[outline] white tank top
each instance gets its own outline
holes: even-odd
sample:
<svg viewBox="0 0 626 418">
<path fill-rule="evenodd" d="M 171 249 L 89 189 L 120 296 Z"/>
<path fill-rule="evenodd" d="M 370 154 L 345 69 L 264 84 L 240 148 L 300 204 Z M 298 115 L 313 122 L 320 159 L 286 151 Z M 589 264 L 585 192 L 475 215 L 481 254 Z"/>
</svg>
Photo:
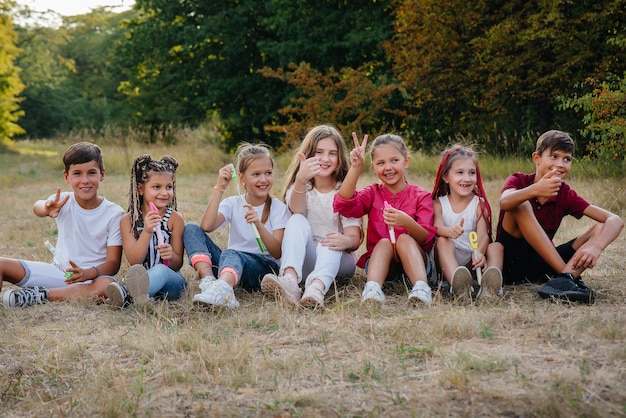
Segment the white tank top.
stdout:
<svg viewBox="0 0 626 418">
<path fill-rule="evenodd" d="M 466 265 L 471 259 L 472 249 L 469 240 L 469 232 L 475 230 L 476 226 L 476 212 L 479 201 L 479 197 L 475 195 L 471 201 L 462 212 L 456 214 L 452 209 L 447 195 L 438 197 L 442 207 L 442 216 L 444 225 L 449 227 L 458 224 L 463 217 L 464 221 L 463 226 L 464 231 L 462 235 L 453 240 L 455 247 L 455 254 L 459 265 Z"/>
</svg>

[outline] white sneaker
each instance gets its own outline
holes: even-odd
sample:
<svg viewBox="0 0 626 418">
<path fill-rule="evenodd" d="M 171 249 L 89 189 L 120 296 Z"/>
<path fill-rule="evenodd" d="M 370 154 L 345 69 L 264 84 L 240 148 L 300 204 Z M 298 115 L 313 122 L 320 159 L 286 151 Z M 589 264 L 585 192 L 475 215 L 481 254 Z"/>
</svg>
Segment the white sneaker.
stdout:
<svg viewBox="0 0 626 418">
<path fill-rule="evenodd" d="M 467 302 L 471 300 L 471 294 L 470 296 L 472 280 L 472 275 L 468 268 L 464 266 L 458 266 L 454 271 L 452 276 L 451 289 L 453 295 L 455 299 L 458 299 L 462 302 Z"/>
<path fill-rule="evenodd" d="M 299 305 L 302 295 L 302 291 L 296 279 L 292 275 L 279 276 L 270 273 L 264 276 L 261 282 L 261 291 L 266 295 L 278 298 L 283 297 L 293 304 Z"/>
<path fill-rule="evenodd" d="M 304 293 L 300 302 L 303 306 L 316 309 L 317 308 L 324 308 L 324 284 L 318 279 L 314 279 L 309 286 L 306 287 Z"/>
<path fill-rule="evenodd" d="M 222 280 L 214 280 L 209 283 L 202 293 L 194 295 L 193 302 L 196 304 L 223 306 L 229 308 L 235 308 L 239 307 L 239 302 L 236 300 L 233 288 Z"/>
<path fill-rule="evenodd" d="M 502 275 L 501 271 L 498 267 L 492 266 L 487 268 L 483 274 L 482 273 L 481 286 L 477 294 L 477 298 L 486 299 L 502 295 Z"/>
<path fill-rule="evenodd" d="M 210 284 L 210 283 L 215 281 L 217 279 L 213 276 L 205 276 L 201 278 L 199 285 L 200 291 L 203 292 Z"/>
<path fill-rule="evenodd" d="M 368 281 L 365 285 L 362 295 L 361 303 L 370 302 L 376 302 L 382 305 L 385 301 L 385 296 L 383 292 L 379 283 L 372 281 Z"/>
<path fill-rule="evenodd" d="M 428 305 L 432 304 L 432 293 L 431 289 L 427 283 L 422 281 L 417 281 L 410 292 L 408 297 L 409 301 L 414 302 L 418 299 Z"/>
</svg>

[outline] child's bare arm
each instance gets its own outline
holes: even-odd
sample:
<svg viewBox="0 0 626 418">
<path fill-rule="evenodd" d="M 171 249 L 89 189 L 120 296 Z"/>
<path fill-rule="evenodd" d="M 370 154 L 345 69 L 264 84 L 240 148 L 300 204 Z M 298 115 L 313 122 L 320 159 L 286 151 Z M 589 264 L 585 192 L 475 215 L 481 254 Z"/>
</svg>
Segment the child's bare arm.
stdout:
<svg viewBox="0 0 626 418">
<path fill-rule="evenodd" d="M 37 217 L 50 217 L 55 218 L 59 215 L 60 210 L 65 204 L 68 200 L 70 196 L 68 194 L 61 202 L 60 198 L 61 188 L 57 188 L 55 197 L 47 200 L 37 200 L 33 206 L 33 211 Z"/>
<path fill-rule="evenodd" d="M 524 202 L 534 198 L 549 198 L 557 195 L 561 185 L 561 178 L 557 177 L 555 171 L 550 171 L 537 182 L 529 186 L 522 189 L 508 189 L 503 191 L 500 198 L 500 209 L 506 211 L 512 210 L 516 208 Z"/>
<path fill-rule="evenodd" d="M 362 144 L 360 144 L 355 132 L 352 133 L 355 148 L 350 153 L 350 158 L 351 166 L 338 192 L 341 197 L 345 199 L 351 199 L 353 196 L 357 185 L 358 179 L 362 171 L 364 164 L 366 144 L 369 136 L 365 134 Z"/>
<path fill-rule="evenodd" d="M 200 221 L 201 228 L 206 232 L 212 232 L 224 222 L 224 216 L 219 213 L 218 210 L 222 196 L 232 177 L 232 168 L 228 165 L 219 169 L 218 180 L 216 186 Z"/>
<path fill-rule="evenodd" d="M 600 223 L 598 231 L 591 236 L 589 240 L 582 245 L 576 252 L 572 258 L 571 263 L 576 268 L 593 268 L 604 249 L 617 238 L 623 228 L 623 222 L 620 217 L 604 209 L 594 205 L 589 205 L 582 214 Z"/>
</svg>

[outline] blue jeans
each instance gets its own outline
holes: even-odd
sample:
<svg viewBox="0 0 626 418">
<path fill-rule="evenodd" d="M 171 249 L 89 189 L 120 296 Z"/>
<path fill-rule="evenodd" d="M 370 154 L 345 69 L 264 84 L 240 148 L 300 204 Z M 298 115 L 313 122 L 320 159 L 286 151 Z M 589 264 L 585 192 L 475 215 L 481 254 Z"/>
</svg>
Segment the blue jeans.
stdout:
<svg viewBox="0 0 626 418">
<path fill-rule="evenodd" d="M 233 269 L 237 273 L 238 279 L 238 283 L 245 289 L 251 291 L 255 291 L 260 289 L 260 283 L 264 275 L 270 273 L 278 274 L 279 267 L 275 262 L 260 254 L 256 254 L 228 249 L 222 251 L 212 240 L 209 235 L 204 232 L 198 224 L 194 223 L 186 223 L 184 233 L 184 245 L 190 260 L 195 254 L 204 254 L 209 255 L 215 268 L 218 267 L 217 278 L 223 269 L 228 267 Z"/>
<path fill-rule="evenodd" d="M 178 299 L 187 286 L 187 281 L 181 273 L 173 270 L 163 264 L 158 264 L 147 270 L 149 277 L 148 295 L 157 299 L 166 299 L 170 301 Z"/>
</svg>

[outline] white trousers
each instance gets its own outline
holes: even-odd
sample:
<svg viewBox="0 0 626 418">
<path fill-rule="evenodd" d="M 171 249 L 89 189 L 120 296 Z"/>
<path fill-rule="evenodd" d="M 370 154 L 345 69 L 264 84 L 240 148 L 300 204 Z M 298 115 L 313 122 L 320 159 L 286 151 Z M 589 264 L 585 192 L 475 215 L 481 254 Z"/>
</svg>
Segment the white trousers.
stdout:
<svg viewBox="0 0 626 418">
<path fill-rule="evenodd" d="M 299 283 L 306 275 L 305 287 L 309 286 L 312 280 L 316 278 L 322 281 L 325 286 L 324 294 L 328 291 L 336 277 L 349 277 L 355 273 L 357 259 L 355 254 L 344 251 L 335 251 L 314 243 L 311 227 L 307 219 L 302 214 L 294 214 L 289 219 L 286 226 L 282 243 L 282 252 L 280 274 L 282 275 L 287 267 L 291 267 L 296 270 Z"/>
</svg>

